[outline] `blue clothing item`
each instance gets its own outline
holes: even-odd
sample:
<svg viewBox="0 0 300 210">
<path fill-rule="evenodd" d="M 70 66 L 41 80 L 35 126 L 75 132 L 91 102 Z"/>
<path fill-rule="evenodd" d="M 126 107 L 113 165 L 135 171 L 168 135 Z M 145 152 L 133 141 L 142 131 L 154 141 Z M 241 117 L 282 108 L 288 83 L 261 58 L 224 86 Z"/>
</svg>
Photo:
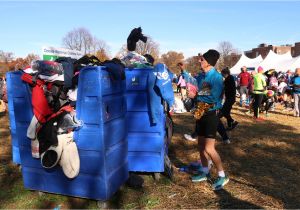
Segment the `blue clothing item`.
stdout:
<svg viewBox="0 0 300 210">
<path fill-rule="evenodd" d="M 296 76 L 298 77 L 293 77 L 292 82 L 290 82 L 294 85 L 300 85 L 300 76 Z M 293 89 L 294 93 L 295 93 L 299 94 L 300 92 L 300 87 L 293 87 Z"/>
<path fill-rule="evenodd" d="M 162 98 L 167 102 L 170 107 L 173 106 L 174 102 L 174 95 L 171 78 L 172 74 L 172 73 L 168 71 L 167 67 L 163 64 L 162 63 L 158 63 L 154 68 L 153 70 L 153 74 L 150 73 L 148 79 L 148 91 L 150 100 L 151 122 L 156 125 L 158 117 L 162 114 L 161 111 L 161 105 L 162 107 L 161 98 Z"/>
<path fill-rule="evenodd" d="M 222 108 L 222 102 L 223 82 L 223 78 L 221 74 L 214 68 L 211 69 L 211 70 L 202 75 L 198 75 L 197 79 L 198 85 L 198 92 L 197 101 L 212 104 L 214 104 L 214 107 L 209 110 L 216 110 Z"/>
<path fill-rule="evenodd" d="M 184 70 L 183 71 L 181 74 L 183 77 L 183 79 L 186 79 L 184 80 L 188 79 L 189 75 L 188 71 Z"/>
<path fill-rule="evenodd" d="M 171 83 L 174 78 L 175 78 L 174 75 L 175 77 L 174 73 L 172 73 L 167 67 L 168 74 L 169 72 L 169 76 L 171 80 Z"/>
<path fill-rule="evenodd" d="M 193 85 L 197 86 L 197 82 L 196 78 L 195 78 L 188 73 L 189 72 L 184 71 L 184 73 L 182 74 L 184 78 L 186 83 L 189 83 Z"/>
<path fill-rule="evenodd" d="M 203 72 L 199 72 L 201 73 L 198 73 L 197 77 L 196 75 L 197 85 L 201 82 L 201 80 L 205 78 L 205 73 Z"/>
</svg>

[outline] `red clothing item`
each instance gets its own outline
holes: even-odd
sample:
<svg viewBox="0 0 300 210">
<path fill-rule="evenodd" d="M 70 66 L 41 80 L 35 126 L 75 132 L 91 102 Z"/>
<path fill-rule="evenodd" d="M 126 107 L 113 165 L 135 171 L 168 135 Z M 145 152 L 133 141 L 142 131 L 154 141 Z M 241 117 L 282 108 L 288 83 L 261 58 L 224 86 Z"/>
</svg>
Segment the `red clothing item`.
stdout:
<svg viewBox="0 0 300 210">
<path fill-rule="evenodd" d="M 240 87 L 241 86 L 248 86 L 251 76 L 250 73 L 246 72 L 243 72 L 239 74 Z"/>
<path fill-rule="evenodd" d="M 34 83 L 33 78 L 31 75 L 24 73 L 21 78 L 24 81 L 32 85 L 35 85 L 32 90 L 32 100 L 33 112 L 35 116 L 40 123 L 44 123 L 47 121 L 47 117 L 49 117 L 52 113 L 53 115 L 53 111 L 49 105 L 45 95 L 44 92 L 44 88 L 46 87 L 45 82 L 39 79 L 35 79 L 37 80 Z"/>
</svg>

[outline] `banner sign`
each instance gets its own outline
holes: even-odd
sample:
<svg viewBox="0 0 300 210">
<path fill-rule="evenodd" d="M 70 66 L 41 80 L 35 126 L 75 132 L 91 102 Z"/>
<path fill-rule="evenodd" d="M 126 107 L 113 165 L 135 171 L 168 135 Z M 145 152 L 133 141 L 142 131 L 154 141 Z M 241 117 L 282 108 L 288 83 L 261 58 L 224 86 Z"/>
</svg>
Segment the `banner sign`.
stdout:
<svg viewBox="0 0 300 210">
<path fill-rule="evenodd" d="M 42 54 L 43 60 L 48 60 L 53 61 L 58 58 L 61 57 L 70 57 L 76 59 L 78 59 L 84 55 L 84 53 L 80 51 L 67 49 L 65 48 L 47 47 L 43 47 L 42 50 Z"/>
</svg>

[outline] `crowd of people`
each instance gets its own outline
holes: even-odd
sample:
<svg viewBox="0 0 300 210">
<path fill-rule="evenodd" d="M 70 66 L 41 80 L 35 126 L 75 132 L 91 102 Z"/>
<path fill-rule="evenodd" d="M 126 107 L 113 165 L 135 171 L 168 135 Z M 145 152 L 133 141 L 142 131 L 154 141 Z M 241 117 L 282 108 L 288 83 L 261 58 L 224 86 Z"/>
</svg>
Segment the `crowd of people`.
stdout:
<svg viewBox="0 0 300 210">
<path fill-rule="evenodd" d="M 290 70 L 285 73 L 277 72 L 273 69 L 266 71 L 261 67 L 257 67 L 257 71 L 248 71 L 246 66 L 242 67 L 239 75 L 235 76 L 231 75 L 228 68 L 219 71 L 214 67 L 219 58 L 219 53 L 215 50 L 210 50 L 202 55 L 199 53 L 200 72 L 193 78 L 184 67 L 184 63 L 177 63 L 181 72 L 177 79 L 173 81 L 177 86 L 177 92 L 180 96 L 183 104 L 194 115 L 195 121 L 195 128 L 193 134 L 184 134 L 185 139 L 192 141 L 198 141 L 198 147 L 200 158 L 197 162 L 200 166 L 193 169 L 192 182 L 199 182 L 211 179 L 210 170 L 210 161 L 216 166 L 218 173 L 218 177 L 213 184 L 214 191 L 220 189 L 229 182 L 229 177 L 225 174 L 221 159 L 215 147 L 216 133 L 219 133 L 222 138 L 224 143 L 230 143 L 227 131 L 235 128 L 239 124 L 231 117 L 231 110 L 236 101 L 236 95 L 240 95 L 240 106 L 248 108 L 253 114 L 253 119 L 257 122 L 265 120 L 258 115 L 265 110 L 267 116 L 269 110 L 274 108 L 276 102 L 280 102 L 284 105 L 286 109 L 293 108 L 295 117 L 299 117 L 300 104 L 299 100 L 300 96 L 300 68 L 296 69 L 294 75 Z M 219 118 L 225 117 L 227 122 L 227 130 Z"/>
<path fill-rule="evenodd" d="M 261 117 L 260 118 L 259 113 L 264 111 L 267 117 L 270 110 L 274 111 L 276 103 L 281 103 L 284 107 L 284 111 L 294 110 L 294 117 L 299 117 L 299 84 L 300 68 L 297 68 L 294 73 L 289 70 L 285 73 L 281 72 L 278 72 L 273 69 L 266 71 L 261 67 L 257 67 L 257 71 L 247 71 L 247 67 L 245 66 L 241 68 L 241 73 L 237 77 L 236 81 L 239 92 L 240 98 L 240 106 L 244 106 L 249 108 L 249 112 L 254 111 L 254 120 L 261 121 L 265 119 Z"/>
<path fill-rule="evenodd" d="M 236 95 L 240 98 L 239 103 L 240 106 L 249 109 L 246 113 L 249 114 L 253 113 L 254 120 L 258 121 L 262 121 L 265 119 L 259 115 L 264 112 L 267 117 L 270 111 L 274 111 L 279 104 L 283 104 L 283 111 L 293 111 L 294 117 L 299 117 L 299 82 L 300 68 L 298 68 L 293 72 L 289 70 L 286 72 L 277 72 L 274 68 L 266 71 L 261 67 L 259 66 L 256 71 L 243 66 L 241 69 L 241 73 L 237 75 L 231 75 L 228 67 L 219 72 L 224 76 L 223 109 L 223 113 L 225 110 L 225 116 L 227 119 L 228 128 L 232 127 L 231 123 L 236 124 L 228 115 L 228 111 L 236 101 L 235 100 Z M 174 81 L 177 86 L 177 90 L 183 103 L 187 109 L 188 112 L 191 108 L 187 108 L 189 106 L 186 101 L 189 101 L 188 93 L 190 89 L 191 74 L 185 69 L 183 63 L 178 63 L 177 65 L 181 71 L 179 75 Z M 200 69 L 200 73 L 193 77 L 196 79 L 204 73 Z"/>
</svg>

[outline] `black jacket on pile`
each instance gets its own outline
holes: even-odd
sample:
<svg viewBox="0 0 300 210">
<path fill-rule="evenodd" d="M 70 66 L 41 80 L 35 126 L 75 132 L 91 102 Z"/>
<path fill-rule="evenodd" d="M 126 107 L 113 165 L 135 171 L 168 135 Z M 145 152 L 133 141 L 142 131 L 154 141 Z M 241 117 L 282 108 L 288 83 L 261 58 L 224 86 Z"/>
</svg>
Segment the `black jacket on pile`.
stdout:
<svg viewBox="0 0 300 210">
<path fill-rule="evenodd" d="M 127 49 L 130 51 L 135 51 L 136 47 L 136 43 L 140 40 L 144 42 L 145 44 L 147 41 L 147 37 L 142 34 L 142 30 L 140 26 L 139 28 L 134 28 L 131 32 L 127 39 Z"/>
</svg>

